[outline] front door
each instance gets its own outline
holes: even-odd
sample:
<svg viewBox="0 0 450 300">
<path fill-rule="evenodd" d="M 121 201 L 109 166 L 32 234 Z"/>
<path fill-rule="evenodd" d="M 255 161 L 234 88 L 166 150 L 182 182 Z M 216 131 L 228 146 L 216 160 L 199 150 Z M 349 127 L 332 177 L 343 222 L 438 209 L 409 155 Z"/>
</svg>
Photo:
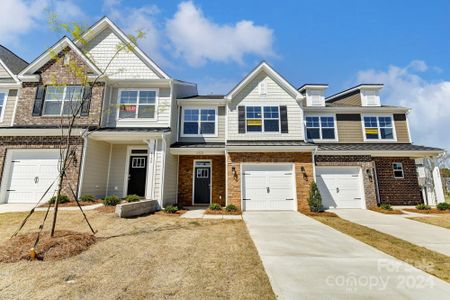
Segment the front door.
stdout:
<svg viewBox="0 0 450 300">
<path fill-rule="evenodd" d="M 195 162 L 194 175 L 194 195 L 193 204 L 210 204 L 211 200 L 210 196 L 211 196 L 210 190 L 211 188 L 211 162 Z"/>
<path fill-rule="evenodd" d="M 135 194 L 144 197 L 145 195 L 146 178 L 147 162 L 147 156 L 130 156 L 129 170 L 128 181 L 128 187 L 127 194 Z"/>
</svg>

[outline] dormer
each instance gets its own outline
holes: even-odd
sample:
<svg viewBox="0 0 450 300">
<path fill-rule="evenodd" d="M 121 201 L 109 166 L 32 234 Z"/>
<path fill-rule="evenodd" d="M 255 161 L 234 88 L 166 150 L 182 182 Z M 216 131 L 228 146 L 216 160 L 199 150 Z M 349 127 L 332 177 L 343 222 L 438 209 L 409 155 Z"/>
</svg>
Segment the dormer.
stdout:
<svg viewBox="0 0 450 300">
<path fill-rule="evenodd" d="M 381 85 L 363 85 L 360 87 L 361 97 L 361 106 L 381 106 L 381 103 L 379 93 L 383 86 Z"/>
<path fill-rule="evenodd" d="M 336 106 L 349 106 L 372 107 L 380 107 L 381 105 L 380 97 L 379 93 L 383 86 L 382 84 L 361 84 L 343 91 L 328 97 L 325 99 L 328 104 Z"/>
<path fill-rule="evenodd" d="M 325 92 L 329 85 L 325 84 L 306 84 L 304 85 L 298 89 L 301 94 L 305 97 L 306 106 L 310 107 L 311 106 L 319 106 L 324 107 L 325 105 Z"/>
</svg>

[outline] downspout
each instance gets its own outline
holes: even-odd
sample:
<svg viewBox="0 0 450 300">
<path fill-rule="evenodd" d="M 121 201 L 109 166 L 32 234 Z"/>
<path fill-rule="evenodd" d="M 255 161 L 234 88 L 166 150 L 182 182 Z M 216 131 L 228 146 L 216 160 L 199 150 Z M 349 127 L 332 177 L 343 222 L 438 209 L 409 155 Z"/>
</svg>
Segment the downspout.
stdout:
<svg viewBox="0 0 450 300">
<path fill-rule="evenodd" d="M 373 171 L 374 175 L 374 182 L 375 186 L 376 196 L 377 205 L 380 205 L 381 203 L 380 195 L 379 193 L 378 176 L 377 174 L 375 162 L 374 163 Z"/>
</svg>

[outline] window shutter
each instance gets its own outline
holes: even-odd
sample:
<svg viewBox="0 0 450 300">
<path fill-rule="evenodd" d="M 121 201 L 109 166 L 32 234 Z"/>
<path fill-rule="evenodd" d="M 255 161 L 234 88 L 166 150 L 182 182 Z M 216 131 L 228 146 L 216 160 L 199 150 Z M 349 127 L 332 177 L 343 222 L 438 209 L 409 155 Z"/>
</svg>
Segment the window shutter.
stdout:
<svg viewBox="0 0 450 300">
<path fill-rule="evenodd" d="M 245 119 L 245 106 L 239 106 L 238 109 L 238 132 L 240 133 L 244 133 L 246 132 Z"/>
<path fill-rule="evenodd" d="M 89 114 L 90 103 L 91 99 L 92 91 L 92 87 L 89 85 L 88 85 L 84 87 L 83 99 L 82 103 L 83 102 L 81 109 L 80 115 L 83 116 L 88 116 Z"/>
<path fill-rule="evenodd" d="M 280 106 L 280 113 L 281 129 L 281 133 L 288 133 L 288 121 L 287 110 L 287 106 Z"/>
<path fill-rule="evenodd" d="M 34 104 L 32 114 L 32 116 L 40 116 L 42 115 L 43 103 L 44 105 L 45 91 L 46 89 L 44 85 L 40 85 L 37 89 Z"/>
</svg>

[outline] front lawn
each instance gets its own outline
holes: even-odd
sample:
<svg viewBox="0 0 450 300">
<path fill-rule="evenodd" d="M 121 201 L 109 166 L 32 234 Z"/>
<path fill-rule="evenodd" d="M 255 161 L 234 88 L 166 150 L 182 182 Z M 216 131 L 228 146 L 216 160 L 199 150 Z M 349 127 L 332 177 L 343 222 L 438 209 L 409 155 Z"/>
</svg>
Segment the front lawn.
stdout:
<svg viewBox="0 0 450 300">
<path fill-rule="evenodd" d="M 450 260 L 448 256 L 435 252 L 389 235 L 361 225 L 337 217 L 323 216 L 311 216 L 315 219 L 335 229 L 348 235 L 392 256 L 404 261 L 424 271 L 450 283 Z"/>
<path fill-rule="evenodd" d="M 100 211 L 86 212 L 93 226 L 97 231 L 97 243 L 81 254 L 67 259 L 52 261 L 22 261 L 15 263 L 0 263 L 0 299 L 52 299 L 56 298 L 109 299 L 125 298 L 134 299 L 152 298 L 199 299 L 228 298 L 239 299 L 275 299 L 274 295 L 258 254 L 243 221 L 227 220 L 192 220 L 160 215 L 154 215 L 131 219 L 118 219 L 113 214 Z M 79 212 L 60 211 L 58 229 L 88 232 L 88 228 Z M 24 213 L 0 214 L 0 245 L 5 242 L 17 228 L 24 217 Z M 25 232 L 35 231 L 44 213 L 35 213 L 25 228 Z"/>
<path fill-rule="evenodd" d="M 450 214 L 443 214 L 441 215 L 436 215 L 429 217 L 411 217 L 410 219 L 425 223 L 434 225 L 450 229 Z"/>
</svg>

